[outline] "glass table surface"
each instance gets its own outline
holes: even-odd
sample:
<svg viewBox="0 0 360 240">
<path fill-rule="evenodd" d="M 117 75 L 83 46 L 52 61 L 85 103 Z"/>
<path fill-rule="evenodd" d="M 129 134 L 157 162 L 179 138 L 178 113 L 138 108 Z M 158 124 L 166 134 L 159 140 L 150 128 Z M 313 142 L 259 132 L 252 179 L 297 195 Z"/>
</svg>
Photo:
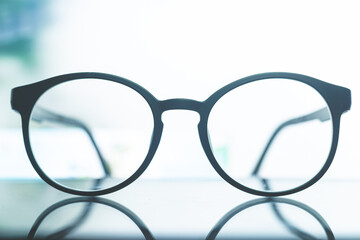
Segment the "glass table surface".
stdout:
<svg viewBox="0 0 360 240">
<path fill-rule="evenodd" d="M 272 198 L 259 197 L 238 190 L 221 180 L 195 180 L 189 179 L 173 180 L 139 180 L 123 189 L 111 194 L 93 198 L 77 196 L 63 193 L 49 186 L 40 180 L 10 179 L 0 179 L 0 239 L 161 239 L 360 239 L 360 180 L 325 179 L 304 191 L 284 197 Z"/>
</svg>

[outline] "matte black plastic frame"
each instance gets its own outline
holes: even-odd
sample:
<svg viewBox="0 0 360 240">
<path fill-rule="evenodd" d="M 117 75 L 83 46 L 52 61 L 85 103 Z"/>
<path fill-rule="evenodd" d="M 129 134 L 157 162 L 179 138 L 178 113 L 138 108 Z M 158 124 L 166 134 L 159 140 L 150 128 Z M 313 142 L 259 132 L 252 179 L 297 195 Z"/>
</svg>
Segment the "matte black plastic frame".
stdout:
<svg viewBox="0 0 360 240">
<path fill-rule="evenodd" d="M 291 194 L 302 190 L 312 185 L 322 177 L 332 163 L 336 151 L 339 135 L 339 129 L 341 114 L 350 109 L 351 103 L 351 93 L 349 89 L 335 85 L 307 76 L 293 73 L 275 72 L 258 74 L 243 78 L 233 82 L 223 87 L 211 95 L 209 98 L 202 102 L 194 100 L 181 98 L 164 100 L 160 101 L 145 89 L 139 85 L 131 81 L 121 77 L 104 73 L 86 72 L 61 75 L 31 84 L 19 87 L 13 89 L 11 95 L 11 102 L 12 108 L 20 113 L 22 121 L 23 137 L 27 153 L 32 165 L 42 179 L 52 186 L 67 193 L 88 196 L 93 196 L 111 193 L 123 188 L 131 183 L 135 180 L 145 171 L 152 159 L 160 142 L 163 127 L 163 123 L 161 117 L 165 111 L 178 109 L 196 111 L 200 116 L 200 120 L 198 124 L 198 130 L 201 143 L 206 155 L 214 169 L 222 178 L 235 187 L 246 192 L 257 195 L 270 197 Z M 319 172 L 311 179 L 307 182 L 295 188 L 283 191 L 271 192 L 256 190 L 247 187 L 237 182 L 228 175 L 224 171 L 217 162 L 212 152 L 207 129 L 209 115 L 213 106 L 224 95 L 230 91 L 242 85 L 259 80 L 274 79 L 272 78 L 295 80 L 308 85 L 315 89 L 324 99 L 328 105 L 330 111 L 333 128 L 332 145 L 326 162 Z M 154 126 L 153 133 L 149 149 L 144 161 L 137 171 L 127 179 L 118 185 L 106 189 L 91 191 L 83 191 L 77 190 L 63 186 L 54 181 L 45 174 L 37 163 L 33 154 L 29 138 L 29 124 L 32 110 L 35 104 L 41 95 L 49 89 L 57 85 L 69 81 L 82 79 L 101 79 L 116 82 L 124 85 L 136 91 L 146 100 L 150 107 L 153 114 Z"/>
</svg>

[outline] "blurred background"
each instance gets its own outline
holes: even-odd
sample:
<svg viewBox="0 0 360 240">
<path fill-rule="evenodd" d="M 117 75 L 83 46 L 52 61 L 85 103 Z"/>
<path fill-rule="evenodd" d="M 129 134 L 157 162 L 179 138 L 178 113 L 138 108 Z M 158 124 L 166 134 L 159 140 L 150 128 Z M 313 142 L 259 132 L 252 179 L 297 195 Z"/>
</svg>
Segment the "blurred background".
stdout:
<svg viewBox="0 0 360 240">
<path fill-rule="evenodd" d="M 360 178 L 359 124 L 360 120 L 360 80 L 359 71 L 360 61 L 359 2 L 355 1 L 187 1 L 86 1 L 0 0 L 0 178 L 20 178 L 37 177 L 26 155 L 22 140 L 20 116 L 10 109 L 10 90 L 14 87 L 34 82 L 65 73 L 85 71 L 105 72 L 121 76 L 140 84 L 160 100 L 172 98 L 189 98 L 202 101 L 222 86 L 240 78 L 257 73 L 279 71 L 300 73 L 352 89 L 352 110 L 342 116 L 339 144 L 336 156 L 325 178 Z M 142 177 L 171 178 L 217 177 L 202 150 L 197 131 L 198 116 L 194 113 L 186 111 L 165 112 L 163 119 L 165 126 L 160 146 L 151 164 Z"/>
</svg>

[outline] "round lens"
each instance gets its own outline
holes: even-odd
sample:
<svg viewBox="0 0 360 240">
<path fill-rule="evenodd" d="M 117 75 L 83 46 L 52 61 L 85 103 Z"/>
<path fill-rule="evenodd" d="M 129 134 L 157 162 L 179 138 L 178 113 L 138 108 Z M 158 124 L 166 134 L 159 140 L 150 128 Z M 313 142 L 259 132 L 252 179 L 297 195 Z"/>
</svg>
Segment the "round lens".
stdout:
<svg viewBox="0 0 360 240">
<path fill-rule="evenodd" d="M 287 79 L 264 79 L 242 85 L 228 92 L 215 103 L 209 117 L 208 124 L 209 138 L 214 156 L 217 162 L 226 174 L 238 183 L 255 190 L 267 192 L 274 192 L 290 190 L 300 186 L 312 179 L 322 168 L 327 160 L 331 148 L 333 129 L 331 115 L 326 102 L 318 92 L 310 86 L 298 81 Z"/>
<path fill-rule="evenodd" d="M 134 174 L 142 164 L 147 154 L 150 145 L 154 122 L 152 112 L 148 103 L 139 93 L 124 85 L 112 81 L 97 79 L 79 79 L 57 85 L 46 91 L 37 101 L 32 111 L 29 127 L 30 144 L 34 156 L 39 166 L 47 176 L 65 187 L 83 191 L 102 190 L 120 184 Z"/>
</svg>

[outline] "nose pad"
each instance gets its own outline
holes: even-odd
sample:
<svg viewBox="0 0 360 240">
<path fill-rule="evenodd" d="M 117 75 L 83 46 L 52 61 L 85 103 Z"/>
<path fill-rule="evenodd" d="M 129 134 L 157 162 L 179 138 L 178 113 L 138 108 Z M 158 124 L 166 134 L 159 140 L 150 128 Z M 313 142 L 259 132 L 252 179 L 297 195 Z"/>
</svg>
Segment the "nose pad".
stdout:
<svg viewBox="0 0 360 240">
<path fill-rule="evenodd" d="M 194 152 L 198 150 L 197 146 L 200 142 L 197 129 L 198 122 L 200 121 L 200 115 L 194 111 L 184 110 L 179 110 L 175 111 L 171 110 L 163 113 L 161 117 L 162 121 L 164 124 L 164 130 L 162 136 L 162 144 L 169 144 L 173 146 L 179 145 L 179 148 L 183 148 L 182 153 L 190 152 Z M 188 149 L 184 146 L 189 146 Z M 199 147 L 201 148 L 201 144 Z"/>
<path fill-rule="evenodd" d="M 207 132 L 207 136 L 209 144 L 211 150 L 213 150 L 212 147 L 211 137 L 209 133 L 210 132 Z"/>
<path fill-rule="evenodd" d="M 164 124 L 161 141 L 155 156 L 149 168 L 157 176 L 164 178 L 177 179 L 190 179 L 207 178 L 213 174 L 213 170 L 210 166 L 201 144 L 197 127 L 200 120 L 200 116 L 197 112 L 186 110 L 180 110 L 176 111 L 170 110 L 162 114 L 161 119 Z"/>
</svg>

